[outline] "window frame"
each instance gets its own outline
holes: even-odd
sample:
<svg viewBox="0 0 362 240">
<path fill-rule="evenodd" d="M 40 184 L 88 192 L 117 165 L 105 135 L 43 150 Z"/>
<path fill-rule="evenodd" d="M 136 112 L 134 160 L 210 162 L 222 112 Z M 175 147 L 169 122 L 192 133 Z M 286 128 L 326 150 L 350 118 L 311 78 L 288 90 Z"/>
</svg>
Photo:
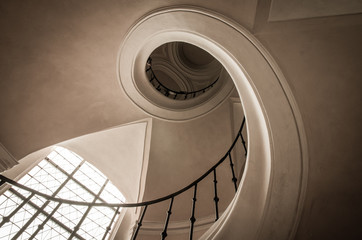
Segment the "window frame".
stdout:
<svg viewBox="0 0 362 240">
<path fill-rule="evenodd" d="M 95 166 L 91 163 L 87 161 L 82 157 L 68 147 L 64 147 L 60 145 L 56 145 L 50 147 L 44 151 L 41 156 L 34 158 L 37 159 L 30 164 L 23 170 L 12 179 L 17 182 L 25 176 L 34 168 L 39 165 L 41 161 L 46 160 L 51 153 L 56 150 L 57 146 L 65 149 L 78 156 L 84 160 L 80 163 L 78 165 L 79 168 L 77 169 L 77 166 L 73 168 L 76 169 L 75 174 L 83 164 L 87 163 L 94 168 L 104 175 L 106 179 L 104 183 L 111 182 L 107 176 L 103 173 Z M 114 239 L 125 215 L 127 209 L 123 208 L 119 208 L 118 212 L 118 216 L 113 222 L 113 226 L 111 230 L 107 233 L 108 237 L 106 239 L 110 240 Z M 13 185 L 6 183 L 0 186 L 0 196 L 7 192 Z M 76 178 L 70 176 L 70 173 L 67 174 L 63 173 L 66 177 L 71 180 Z M 85 188 L 80 185 L 84 190 L 94 192 L 88 188 Z M 32 206 L 36 212 L 39 211 L 40 207 L 39 208 Z M 52 163 L 52 166 L 56 168 L 56 161 L 54 166 Z M 21 203 L 22 203 L 26 200 L 24 198 Z M 93 207 L 91 205 L 89 212 Z M 29 203 L 25 203 L 24 206 L 28 204 Z M 97 197 L 96 200 L 100 200 Z M 44 214 L 41 212 L 40 210 L 40 214 Z M 47 214 L 51 214 L 50 212 Z M 84 212 L 82 216 L 85 214 Z M 36 194 L 33 195 L 36 196 Z M 106 202 L 108 201 L 103 201 Z M 112 210 L 115 211 L 117 210 Z M 74 238 L 77 239 L 79 238 Z"/>
</svg>

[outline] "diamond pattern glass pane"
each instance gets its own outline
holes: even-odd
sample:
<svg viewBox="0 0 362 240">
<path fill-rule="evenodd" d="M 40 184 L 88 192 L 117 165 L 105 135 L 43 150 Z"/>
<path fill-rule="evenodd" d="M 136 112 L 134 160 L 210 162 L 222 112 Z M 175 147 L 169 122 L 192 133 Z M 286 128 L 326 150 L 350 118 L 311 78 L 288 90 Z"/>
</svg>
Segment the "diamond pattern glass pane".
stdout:
<svg viewBox="0 0 362 240">
<path fill-rule="evenodd" d="M 107 227 L 108 227 L 112 218 L 114 214 L 114 212 L 111 208 L 103 207 L 93 207 L 87 216 L 87 217 L 84 221 L 79 230 L 79 234 L 83 237 L 83 234 L 88 234 L 90 237 L 90 239 L 102 239 Z"/>
<path fill-rule="evenodd" d="M 78 166 L 83 160 L 83 158 L 82 158 L 78 155 L 73 152 L 72 152 L 67 149 L 60 147 L 56 147 L 55 150 L 56 153 L 60 154 L 60 155 L 74 166 Z M 56 163 L 59 165 L 61 164 Z"/>
<path fill-rule="evenodd" d="M 68 232 L 53 221 L 49 220 L 42 230 L 38 232 L 38 233 L 34 239 L 41 240 L 63 240 L 67 239 L 70 235 L 70 233 Z"/>
<path fill-rule="evenodd" d="M 33 233 L 37 232 L 35 239 L 67 239 L 73 230 L 80 222 L 89 207 L 65 204 L 60 204 L 58 202 L 48 201 L 44 198 L 35 194 L 29 201 L 16 211 L 15 210 L 31 193 L 14 186 L 0 196 L 0 223 L 4 217 L 14 212 L 14 215 L 0 229 L 0 240 L 11 239 L 18 233 L 19 235 L 17 239 L 29 239 Z M 81 157 L 62 147 L 57 147 L 48 156 L 21 178 L 18 182 L 37 191 L 50 195 L 58 191 L 55 197 L 84 202 L 92 202 L 107 179 L 101 172 L 92 165 L 84 161 Z M 114 214 L 115 208 L 101 207 L 92 207 L 88 213 L 76 234 L 86 239 L 101 239 L 106 231 Z M 102 199 L 106 202 L 118 203 L 126 201 L 123 196 L 109 181 L 102 193 Z M 74 174 L 73 178 L 82 183 L 83 186 L 72 179 L 71 175 L 78 166 L 80 166 Z M 45 223 L 46 219 L 58 205 L 60 206 Z M 40 229 L 38 225 L 43 225 L 44 227 Z M 75 237 L 72 239 L 79 239 Z"/>
<path fill-rule="evenodd" d="M 69 228 L 73 229 L 78 223 L 82 217 L 85 212 L 87 208 L 86 206 L 75 206 L 66 204 L 62 204 L 55 214 L 54 213 L 54 218 L 56 219 Z"/>
<path fill-rule="evenodd" d="M 2 218 L 8 216 L 12 212 L 22 203 L 22 199 L 21 199 L 14 194 L 9 191 L 7 191 L 2 195 L 0 197 L 0 222 L 4 219 Z M 0 235 L 1 237 L 1 233 Z"/>
<path fill-rule="evenodd" d="M 18 232 L 20 228 L 11 222 L 6 222 L 8 223 L 4 224 L 0 230 L 0 239 L 2 240 L 6 240 L 10 239 Z"/>
<path fill-rule="evenodd" d="M 105 199 L 107 199 L 107 202 L 111 203 L 115 203 L 124 202 L 125 200 L 125 199 L 121 192 L 110 182 L 109 181 L 105 188 L 102 192 L 100 196 L 100 198 Z"/>
<path fill-rule="evenodd" d="M 102 186 L 105 180 L 102 179 L 102 182 L 97 182 L 90 178 L 89 176 L 93 176 L 86 173 L 84 173 L 84 168 L 88 168 L 86 166 L 86 164 L 83 164 L 81 168 L 76 172 L 74 176 L 79 182 L 83 184 L 89 189 L 96 195 L 98 193 Z"/>
<path fill-rule="evenodd" d="M 90 164 L 86 162 L 85 162 L 77 172 L 74 176 L 74 177 L 89 188 L 93 193 L 97 194 L 99 191 L 101 187 L 107 179 L 103 174 L 98 171 L 95 167 Z"/>
<path fill-rule="evenodd" d="M 31 223 L 28 227 L 27 227 L 22 235 L 20 235 L 19 239 L 27 239 L 37 230 L 39 225 L 44 221 L 46 217 L 42 214 L 39 214 Z"/>
<path fill-rule="evenodd" d="M 77 201 L 88 202 L 92 202 L 94 198 L 94 195 L 91 194 L 74 181 L 72 180 L 70 180 L 60 191 L 57 195 L 58 198 L 73 200 Z"/>
<path fill-rule="evenodd" d="M 45 160 L 43 160 L 35 167 L 24 177 L 19 180 L 19 183 L 23 184 L 26 186 L 43 193 L 50 195 L 56 191 L 62 183 L 66 180 L 67 176 L 60 171 L 51 164 Z"/>
</svg>

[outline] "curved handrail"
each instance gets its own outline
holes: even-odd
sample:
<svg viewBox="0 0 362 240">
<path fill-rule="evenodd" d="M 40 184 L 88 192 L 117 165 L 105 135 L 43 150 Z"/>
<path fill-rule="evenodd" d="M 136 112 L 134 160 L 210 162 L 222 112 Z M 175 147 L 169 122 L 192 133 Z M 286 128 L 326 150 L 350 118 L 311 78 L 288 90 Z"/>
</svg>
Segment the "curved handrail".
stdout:
<svg viewBox="0 0 362 240">
<path fill-rule="evenodd" d="M 45 194 L 21 184 L 2 175 L 0 175 L 0 187 L 6 182 L 12 185 L 20 188 L 31 193 L 32 196 L 37 195 L 42 197 L 50 201 L 74 205 L 79 205 L 91 207 L 106 207 L 117 208 L 116 212 L 118 212 L 118 209 L 122 207 L 124 208 L 137 207 L 144 207 L 137 227 L 133 235 L 132 239 L 135 240 L 137 236 L 139 230 L 142 224 L 142 221 L 148 206 L 171 199 L 169 210 L 167 212 L 168 216 L 165 224 L 165 228 L 161 235 L 165 239 L 167 235 L 167 227 L 172 208 L 172 204 L 175 197 L 190 189 L 194 187 L 193 207 L 192 214 L 191 219 L 190 217 L 191 225 L 190 233 L 192 236 L 193 230 L 193 225 L 196 220 L 194 216 L 196 197 L 197 184 L 207 177 L 210 173 L 214 172 L 214 191 L 215 211 L 216 217 L 215 221 L 219 218 L 218 207 L 218 203 L 219 199 L 217 193 L 217 189 L 216 168 L 228 158 L 229 158 L 232 175 L 232 179 L 235 189 L 235 193 L 237 190 L 237 179 L 234 172 L 234 166 L 231 155 L 231 152 L 235 146 L 235 145 L 240 137 L 245 153 L 245 157 L 247 154 L 247 150 L 245 141 L 242 133 L 245 123 L 245 117 L 244 117 L 240 128 L 234 140 L 228 150 L 222 158 L 207 171 L 202 175 L 191 183 L 183 188 L 175 192 L 170 194 L 163 197 L 152 200 L 138 203 L 114 203 L 94 202 L 83 202 L 70 200 L 66 199 L 58 198 Z"/>
<path fill-rule="evenodd" d="M 163 197 L 148 201 L 137 203 L 108 203 L 98 202 L 94 203 L 90 202 L 83 202 L 53 197 L 47 194 L 42 193 L 19 183 L 0 174 L 0 179 L 2 182 L 6 182 L 10 184 L 40 196 L 48 200 L 65 203 L 67 204 L 87 206 L 110 207 L 122 207 L 126 208 L 133 207 L 138 207 L 142 206 L 155 204 L 172 198 L 173 197 L 177 196 L 191 188 L 201 181 L 206 177 L 223 162 L 229 155 L 234 146 L 241 135 L 241 132 L 245 124 L 245 116 L 242 123 L 242 124 L 238 133 L 232 144 L 225 155 L 205 173 L 188 185 L 181 189 L 173 193 Z M 242 138 L 244 148 L 246 148 L 245 143 Z"/>
<path fill-rule="evenodd" d="M 158 83 L 157 88 L 155 85 L 156 90 L 157 90 L 164 95 L 169 98 L 177 100 L 184 100 L 196 97 L 198 93 L 204 93 L 208 90 L 214 86 L 219 79 L 218 75 L 217 79 L 208 86 L 198 90 L 189 92 L 185 91 L 179 91 L 173 90 L 165 86 L 157 77 L 154 72 L 152 68 L 152 59 L 150 56 L 147 61 L 148 69 L 147 67 L 146 72 L 150 71 L 151 73 L 151 77 L 150 82 L 152 83 L 154 79 Z M 180 96 L 185 96 L 183 97 L 178 97 Z M 161 90 L 163 89 L 164 91 Z"/>
</svg>

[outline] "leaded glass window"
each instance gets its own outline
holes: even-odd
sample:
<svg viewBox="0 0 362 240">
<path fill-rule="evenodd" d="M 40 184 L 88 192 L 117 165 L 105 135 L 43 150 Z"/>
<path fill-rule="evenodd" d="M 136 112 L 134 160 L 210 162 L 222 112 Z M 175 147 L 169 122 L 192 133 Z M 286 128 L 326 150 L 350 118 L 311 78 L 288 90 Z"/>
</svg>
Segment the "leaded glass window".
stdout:
<svg viewBox="0 0 362 240">
<path fill-rule="evenodd" d="M 0 240 L 27 239 L 45 240 L 56 239 L 109 239 L 111 231 L 117 221 L 120 209 L 113 207 L 108 207 L 72 205 L 60 202 L 50 201 L 42 197 L 14 186 L 12 186 L 0 196 Z M 83 202 L 122 203 L 126 200 L 116 187 L 99 170 L 76 154 L 62 147 L 57 147 L 51 153 L 25 175 L 18 182 L 26 186 L 51 196 L 58 198 Z"/>
</svg>

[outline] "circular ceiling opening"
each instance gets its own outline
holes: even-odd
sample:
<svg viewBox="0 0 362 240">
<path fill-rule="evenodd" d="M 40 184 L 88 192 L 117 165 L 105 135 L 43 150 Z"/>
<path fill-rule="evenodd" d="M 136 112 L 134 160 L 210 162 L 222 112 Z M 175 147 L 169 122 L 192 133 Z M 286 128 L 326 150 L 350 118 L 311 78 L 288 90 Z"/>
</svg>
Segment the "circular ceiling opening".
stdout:
<svg viewBox="0 0 362 240">
<path fill-rule="evenodd" d="M 215 58 L 207 52 L 198 47 L 195 46 L 191 44 L 181 42 L 179 45 L 181 56 L 183 58 L 184 62 L 190 64 L 190 65 L 199 66 L 210 64 L 211 62 L 215 60 Z"/>
<path fill-rule="evenodd" d="M 189 100 L 194 98 L 198 98 L 208 92 L 213 88 L 218 88 L 222 83 L 221 82 L 226 79 L 220 79 L 220 75 L 223 68 L 221 64 L 211 55 L 202 49 L 191 44 L 183 42 L 171 42 L 162 45 L 155 49 L 150 55 L 147 61 L 146 68 L 146 72 L 151 85 L 160 93 L 166 97 L 175 100 Z M 213 94 L 208 94 L 211 98 L 215 91 L 212 91 Z M 199 104 L 203 101 L 198 101 L 194 104 Z"/>
<path fill-rule="evenodd" d="M 121 84 L 126 93 L 135 104 L 150 115 L 167 120 L 181 121 L 188 120 L 198 117 L 210 112 L 222 103 L 231 93 L 234 88 L 234 83 L 226 70 L 220 62 L 211 54 L 206 51 L 202 48 L 184 41 L 167 41 L 167 38 L 162 38 L 158 36 L 155 42 L 145 42 L 137 49 L 130 47 L 122 53 L 119 68 Z"/>
</svg>

